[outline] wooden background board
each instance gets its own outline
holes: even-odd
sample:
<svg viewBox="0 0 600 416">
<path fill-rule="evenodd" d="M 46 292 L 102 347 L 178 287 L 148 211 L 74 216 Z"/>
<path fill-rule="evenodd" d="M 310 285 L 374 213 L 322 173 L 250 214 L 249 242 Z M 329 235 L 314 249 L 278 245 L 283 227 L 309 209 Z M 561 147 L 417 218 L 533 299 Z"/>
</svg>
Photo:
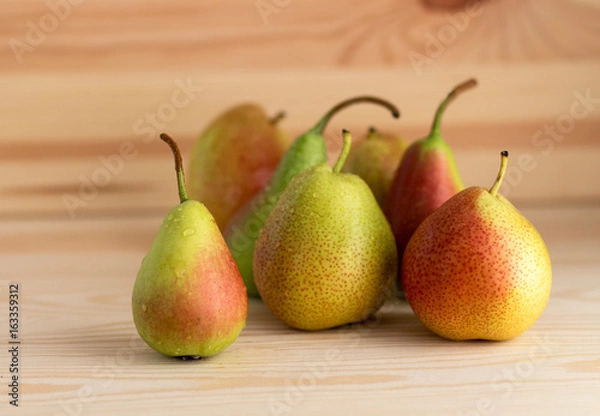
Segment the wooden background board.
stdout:
<svg viewBox="0 0 600 416">
<path fill-rule="evenodd" d="M 6 46 L 0 50 L 2 128 L 0 132 L 0 216 L 4 218 L 56 217 L 137 214 L 142 211 L 165 212 L 175 196 L 168 151 L 158 140 L 143 141 L 166 130 L 180 141 L 186 157 L 193 141 L 211 119 L 227 107 L 242 101 L 257 101 L 272 113 L 284 108 L 290 115 L 281 125 L 294 137 L 311 125 L 336 101 L 361 93 L 379 94 L 397 103 L 404 116 L 397 122 L 379 109 L 363 106 L 348 110 L 334 119 L 326 135 L 331 148 L 336 149 L 341 128 L 348 128 L 359 138 L 372 123 L 413 140 L 427 133 L 435 107 L 453 85 L 471 76 L 479 78 L 480 86 L 457 101 L 447 112 L 443 134 L 454 149 L 466 185 L 488 185 L 495 177 L 499 150 L 508 149 L 513 156 L 505 193 L 516 203 L 600 202 L 599 164 L 600 90 L 600 4 L 595 1 L 537 1 L 491 0 L 468 12 L 429 10 L 416 1 L 330 2 L 263 2 L 283 5 L 263 21 L 254 1 L 205 2 L 73 1 L 55 13 L 42 0 L 21 0 L 5 3 L 0 21 L 0 33 Z M 105 175 L 100 158 L 118 154 L 120 144 L 133 142 L 136 155 Z M 172 94 L 186 84 L 192 85 L 187 104 L 169 114 Z M 154 128 L 144 121 L 145 114 L 163 114 Z M 82 201 L 80 207 L 68 209 L 63 198 L 71 196 Z M 96 192 L 84 188 L 87 182 L 97 183 Z M 546 126 L 566 133 L 546 134 Z"/>
</svg>

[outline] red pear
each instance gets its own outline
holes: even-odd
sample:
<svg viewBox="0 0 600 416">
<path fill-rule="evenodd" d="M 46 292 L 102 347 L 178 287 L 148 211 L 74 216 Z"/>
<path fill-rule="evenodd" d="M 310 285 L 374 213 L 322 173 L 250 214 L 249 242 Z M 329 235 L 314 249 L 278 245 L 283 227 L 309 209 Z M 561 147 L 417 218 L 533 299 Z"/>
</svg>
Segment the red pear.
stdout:
<svg viewBox="0 0 600 416">
<path fill-rule="evenodd" d="M 546 306 L 551 292 L 552 277 L 550 257 L 544 241 L 533 225 L 508 201 L 497 193 L 508 164 L 508 152 L 503 152 L 500 172 L 492 188 L 470 187 L 458 193 L 422 222 L 414 234 L 405 250 L 402 265 L 402 283 L 407 301 L 423 324 L 442 337 L 454 340 L 482 339 L 489 340 L 507 340 L 524 332 L 539 318 Z"/>
<path fill-rule="evenodd" d="M 271 177 L 289 144 L 289 138 L 276 126 L 283 116 L 283 112 L 270 119 L 262 108 L 256 104 L 249 103 L 236 106 L 223 113 L 208 126 L 194 144 L 188 167 L 188 186 L 190 197 L 204 204 L 213 215 L 220 229 L 223 230 L 233 215 L 262 189 Z"/>
<path fill-rule="evenodd" d="M 406 245 L 414 232 L 422 221 L 451 197 L 465 188 L 457 170 L 452 151 L 441 136 L 441 117 L 448 104 L 462 92 L 477 85 L 476 80 L 471 79 L 454 88 L 440 105 L 436 113 L 430 134 L 426 137 L 412 143 L 405 152 L 400 164 L 396 170 L 384 211 L 395 236 L 400 265 Z M 401 277 L 399 273 L 397 281 L 398 287 L 401 291 Z"/>
</svg>

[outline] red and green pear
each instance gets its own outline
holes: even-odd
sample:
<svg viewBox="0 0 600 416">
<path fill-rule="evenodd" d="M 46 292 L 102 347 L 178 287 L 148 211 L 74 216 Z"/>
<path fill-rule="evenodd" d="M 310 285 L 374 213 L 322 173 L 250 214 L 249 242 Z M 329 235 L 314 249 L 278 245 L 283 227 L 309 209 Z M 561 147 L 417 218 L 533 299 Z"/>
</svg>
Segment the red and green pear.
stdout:
<svg viewBox="0 0 600 416">
<path fill-rule="evenodd" d="M 283 113 L 279 113 L 273 118 L 269 118 L 263 109 L 258 104 L 248 103 L 233 107 L 216 118 L 202 133 L 193 146 L 188 166 L 188 188 L 190 197 L 204 204 L 214 216 L 219 227 L 222 231 L 234 214 L 260 191 L 269 180 L 289 145 L 289 137 L 278 127 L 278 123 L 283 117 Z"/>
<path fill-rule="evenodd" d="M 389 221 L 395 237 L 399 260 L 401 264 L 404 251 L 412 235 L 422 221 L 449 199 L 464 188 L 463 183 L 458 172 L 452 151 L 442 137 L 441 132 L 441 118 L 446 108 L 460 93 L 477 85 L 475 79 L 470 79 L 454 88 L 440 105 L 437 110 L 430 133 L 427 137 L 414 142 L 407 148 L 395 173 L 386 203 L 384 211 Z M 399 273 L 397 280 L 398 287 L 401 291 L 401 277 Z"/>
<path fill-rule="evenodd" d="M 512 204 L 498 193 L 508 162 L 508 152 L 502 152 L 500 172 L 492 188 L 470 187 L 455 195 L 422 222 L 407 245 L 402 262 L 402 284 L 407 301 L 423 324 L 438 335 L 453 340 L 506 340 L 516 337 L 533 325 L 543 312 L 549 300 L 552 282 L 551 262 L 546 245 L 537 230 Z"/>
<path fill-rule="evenodd" d="M 179 189 L 180 203 L 167 214 L 149 251 L 143 260 L 135 281 L 132 298 L 132 308 L 134 323 L 140 335 L 149 346 L 163 355 L 187 359 L 213 356 L 231 345 L 245 326 L 248 308 L 248 300 L 243 280 L 212 215 L 203 204 L 187 197 L 180 154 L 176 143 L 164 133 L 160 138 L 170 145 L 175 157 Z"/>
</svg>

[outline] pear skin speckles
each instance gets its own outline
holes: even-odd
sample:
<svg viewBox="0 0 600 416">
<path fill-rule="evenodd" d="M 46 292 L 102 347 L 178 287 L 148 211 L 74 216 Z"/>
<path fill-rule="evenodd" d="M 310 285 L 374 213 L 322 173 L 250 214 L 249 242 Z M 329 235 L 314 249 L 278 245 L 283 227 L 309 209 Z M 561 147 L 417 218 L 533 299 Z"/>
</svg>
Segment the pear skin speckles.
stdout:
<svg viewBox="0 0 600 416">
<path fill-rule="evenodd" d="M 408 301 L 419 319 L 432 331 L 446 338 L 457 340 L 477 339 L 502 340 L 513 338 L 528 329 L 539 317 L 547 305 L 551 291 L 552 277 L 550 258 L 544 241 L 532 224 L 524 217 L 502 196 L 493 196 L 483 188 L 471 187 L 451 198 L 420 225 L 407 246 L 402 263 L 402 284 Z"/>
<path fill-rule="evenodd" d="M 290 183 L 262 230 L 257 242 L 254 260 L 255 282 L 263 300 L 275 315 L 291 327 L 307 330 L 319 330 L 363 320 L 378 310 L 387 295 L 392 289 L 397 267 L 397 255 L 391 229 L 368 186 L 355 175 L 333 174 L 327 165 L 319 165 L 300 174 Z"/>
<path fill-rule="evenodd" d="M 206 207 L 197 201 L 189 200 L 173 208 L 168 214 L 143 261 L 135 281 L 132 296 L 132 310 L 134 323 L 140 335 L 149 346 L 160 353 L 169 356 L 201 356 L 206 357 L 217 354 L 233 343 L 246 324 L 248 300 L 244 283 L 214 219 Z"/>
</svg>

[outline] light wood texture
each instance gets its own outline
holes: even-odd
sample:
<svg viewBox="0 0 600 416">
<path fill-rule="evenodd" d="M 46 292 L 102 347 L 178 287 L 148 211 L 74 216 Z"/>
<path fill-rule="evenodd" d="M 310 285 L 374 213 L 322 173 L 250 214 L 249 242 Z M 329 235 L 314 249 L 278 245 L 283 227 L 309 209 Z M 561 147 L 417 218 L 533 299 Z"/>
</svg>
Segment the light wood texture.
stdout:
<svg viewBox="0 0 600 416">
<path fill-rule="evenodd" d="M 0 218 L 18 218 L 35 216 L 82 217 L 146 210 L 163 211 L 171 205 L 170 157 L 161 143 L 145 143 L 165 129 L 180 141 L 185 152 L 209 121 L 225 108 L 242 101 L 259 101 L 272 113 L 284 108 L 290 116 L 281 124 L 293 137 L 308 128 L 336 101 L 361 93 L 379 94 L 397 103 L 404 116 L 396 122 L 381 110 L 367 106 L 353 108 L 333 119 L 327 135 L 331 149 L 336 149 L 341 128 L 349 128 L 358 138 L 371 125 L 400 133 L 411 141 L 426 134 L 436 105 L 453 85 L 474 75 L 481 84 L 449 108 L 444 121 L 444 135 L 455 151 L 466 184 L 487 184 L 497 169 L 498 152 L 507 148 L 514 157 L 511 166 L 515 170 L 509 196 L 514 200 L 541 203 L 559 200 L 600 201 L 599 165 L 600 149 L 600 78 L 596 75 L 600 64 L 600 8 L 598 2 L 578 0 L 521 1 L 501 0 L 484 1 L 476 13 L 432 11 L 415 1 L 371 1 L 291 2 L 263 22 L 254 1 L 202 2 L 173 1 L 167 3 L 87 0 L 71 7 L 54 31 L 50 31 L 18 60 L 9 46 L 0 50 L 2 85 L 0 144 Z M 44 0 L 24 0 L 7 4 L 0 18 L 4 43 L 27 42 L 29 26 L 39 27 L 50 12 Z M 80 193 L 81 184 L 103 174 L 100 159 L 117 153 L 121 144 L 131 140 L 137 155 L 104 181 L 94 197 Z M 187 81 L 200 90 L 179 97 L 180 108 L 168 112 L 172 97 Z M 85 206 L 69 212 L 63 200 L 68 195 L 85 200 Z M 567 133 L 549 136 L 544 129 L 559 123 Z M 516 162 L 523 154 L 535 167 L 525 172 Z M 157 127 L 150 127 L 143 117 L 162 112 Z M 593 98 L 582 108 L 577 97 L 587 95 Z M 412 64 L 416 53 L 425 58 L 426 64 Z M 571 117 L 572 107 L 582 116 Z"/>
<path fill-rule="evenodd" d="M 550 303 L 539 321 L 524 334 L 508 342 L 449 342 L 425 330 L 405 303 L 387 306 L 372 324 L 312 333 L 291 330 L 278 321 L 260 301 L 251 301 L 247 327 L 231 347 L 218 356 L 199 362 L 185 362 L 160 356 L 142 342 L 133 325 L 130 308 L 131 289 L 141 260 L 163 217 L 82 220 L 28 220 L 0 223 L 1 299 L 0 326 L 6 329 L 6 297 L 8 281 L 21 282 L 21 376 L 22 389 L 20 414 L 85 415 L 129 414 L 152 415 L 172 413 L 270 415 L 345 415 L 350 414 L 409 415 L 594 415 L 600 413 L 600 286 L 597 280 L 600 272 L 600 210 L 596 207 L 565 208 L 530 208 L 523 211 L 545 237 L 553 260 L 554 283 Z M 0 403 L 2 411 L 8 407 L 5 396 Z M 6 366 L 1 366 L 0 375 L 7 377 Z"/>
</svg>

